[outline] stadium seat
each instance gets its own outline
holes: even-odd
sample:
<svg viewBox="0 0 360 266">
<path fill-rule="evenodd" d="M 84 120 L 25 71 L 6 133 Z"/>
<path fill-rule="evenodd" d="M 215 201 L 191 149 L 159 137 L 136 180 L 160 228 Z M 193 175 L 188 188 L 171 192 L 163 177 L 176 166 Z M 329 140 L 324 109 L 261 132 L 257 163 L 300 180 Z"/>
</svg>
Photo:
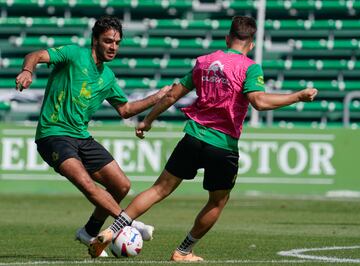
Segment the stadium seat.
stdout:
<svg viewBox="0 0 360 266">
<path fill-rule="evenodd" d="M 293 48 L 299 50 L 303 49 L 330 50 L 340 49 L 347 50 L 358 50 L 360 45 L 360 40 L 356 39 L 347 39 L 329 40 L 325 39 L 317 40 L 297 40 L 291 39 L 288 41 L 288 45 Z"/>
<path fill-rule="evenodd" d="M 189 68 L 189 69 L 195 64 L 194 59 L 185 58 L 183 59 L 169 59 L 153 58 L 149 59 L 143 58 L 123 58 L 119 60 L 114 60 L 110 62 L 106 63 L 111 67 L 116 68 L 131 68 L 129 69 L 138 68 Z"/>
<path fill-rule="evenodd" d="M 118 78 L 118 83 L 130 95 L 142 93 L 146 96 L 147 90 L 170 84 L 182 76 L 194 66 L 196 56 L 225 47 L 224 35 L 228 33 L 232 15 L 255 15 L 257 10 L 257 1 L 247 0 L 243 1 L 231 0 L 222 1 L 212 0 L 125 0 L 121 1 L 115 0 L 0 0 L 2 11 L 0 18 L 0 69 L 0 88 L 5 95 L 7 89 L 14 89 L 14 78 L 22 65 L 24 54 L 35 50 L 70 44 L 90 47 L 91 28 L 96 18 L 105 14 L 114 14 L 123 20 L 124 28 L 124 37 L 121 43 L 118 59 L 108 63 Z M 320 92 L 315 102 L 291 106 L 274 112 L 274 124 L 278 123 L 280 119 L 286 121 L 313 121 L 312 115 L 319 121 L 329 120 L 339 123 L 338 116 L 341 112 L 343 99 L 348 92 L 359 90 L 360 63 L 359 58 L 360 38 L 359 1 L 347 0 L 320 0 L 314 1 L 286 0 L 266 0 L 265 43 L 262 64 L 267 87 L 279 92 L 297 90 L 310 86 L 318 88 Z M 34 78 L 33 88 L 40 94 L 44 90 L 50 70 L 46 64 L 41 64 Z M 353 101 L 349 108 L 356 116 L 359 112 L 359 101 Z"/>
<path fill-rule="evenodd" d="M 0 113 L 6 111 L 10 111 L 11 109 L 11 103 L 7 101 L 0 101 Z"/>
<path fill-rule="evenodd" d="M 360 4 L 356 1 L 348 1 L 349 3 L 345 1 L 339 0 L 333 0 L 311 1 L 306 1 L 292 0 L 286 1 L 268 0 L 266 3 L 266 9 L 273 11 L 283 11 L 287 10 L 304 11 L 317 11 L 321 12 L 328 11 L 334 11 L 338 12 L 340 11 L 344 12 L 353 9 L 357 8 Z M 231 1 L 223 1 L 223 8 L 240 9 L 245 9 L 252 10 L 256 9 L 256 1 L 239 1 L 233 0 Z"/>
<path fill-rule="evenodd" d="M 22 16 L 20 17 L 0 17 L 0 26 L 3 27 L 48 27 L 78 27 L 84 28 L 91 27 L 95 21 L 93 18 L 84 17 L 78 18 L 71 18 L 49 17 L 28 17 Z"/>
<path fill-rule="evenodd" d="M 174 81 L 178 81 L 175 79 L 163 79 L 159 80 L 147 78 L 128 78 L 124 79 L 118 79 L 118 82 L 119 86 L 125 90 L 132 89 L 151 89 L 160 88 L 166 85 L 171 85 Z M 3 80 L 2 78 L 0 85 L 0 89 L 14 89 L 15 87 L 15 79 L 5 78 Z M 47 79 L 41 78 L 36 78 L 31 85 L 32 90 L 33 89 L 45 89 L 47 83 Z"/>
<path fill-rule="evenodd" d="M 340 30 L 359 29 L 360 25 L 360 20 L 332 20 L 334 19 L 326 20 L 304 20 L 300 19 L 292 20 L 272 20 L 268 19 L 265 23 L 265 29 L 270 30 L 268 29 L 281 30 L 308 30 L 306 31 L 315 30 Z"/>
<path fill-rule="evenodd" d="M 294 90 L 303 89 L 308 87 L 312 87 L 316 88 L 321 91 L 346 91 L 359 90 L 360 88 L 360 81 L 339 81 L 335 80 L 329 81 L 316 80 L 312 81 L 300 80 L 301 81 L 293 80 L 286 80 L 284 81 L 277 81 L 274 86 L 274 88 L 282 90 Z"/>
<path fill-rule="evenodd" d="M 265 71 L 268 70 L 324 70 L 328 69 L 333 70 L 360 70 L 360 61 L 348 60 L 316 60 L 312 59 L 308 60 L 277 60 L 265 60 L 262 62 L 262 66 Z M 190 68 L 194 66 L 195 62 L 195 58 L 170 58 L 170 59 L 154 57 L 155 58 L 122 58 L 120 53 L 120 58 L 107 63 L 111 68 L 127 68 L 134 69 L 145 68 L 154 69 L 158 68 L 167 69 Z M 23 62 L 23 58 L 0 58 L 0 66 L 4 68 L 20 68 Z M 48 66 L 45 64 L 39 64 L 38 68 L 44 68 Z"/>
<path fill-rule="evenodd" d="M 192 8 L 193 1 L 189 0 L 173 0 L 169 1 L 155 0 L 146 0 L 138 1 L 124 0 L 120 1 L 112 0 L 103 1 L 99 0 L 75 0 L 71 1 L 59 0 L 30 1 L 26 0 L 13 0 L 11 1 L 1 0 L 0 4 L 5 4 L 9 7 L 25 7 L 23 6 L 32 7 L 47 7 L 51 6 L 56 7 L 69 7 L 74 8 L 78 7 L 101 8 L 107 7 L 128 8 L 157 9 L 178 8 L 187 9 Z"/>
</svg>

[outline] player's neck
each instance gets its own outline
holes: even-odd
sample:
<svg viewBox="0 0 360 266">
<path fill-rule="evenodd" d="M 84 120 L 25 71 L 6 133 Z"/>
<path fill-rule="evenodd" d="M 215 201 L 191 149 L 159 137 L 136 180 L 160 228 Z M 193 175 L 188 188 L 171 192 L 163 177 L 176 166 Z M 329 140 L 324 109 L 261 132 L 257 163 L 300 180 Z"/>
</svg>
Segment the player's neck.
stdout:
<svg viewBox="0 0 360 266">
<path fill-rule="evenodd" d="M 227 48 L 234 50 L 235 50 L 242 53 L 242 54 L 246 56 L 248 52 L 248 49 L 246 47 L 239 45 L 233 45 L 235 44 L 231 45 Z"/>
<path fill-rule="evenodd" d="M 95 49 L 92 49 L 92 56 L 95 63 L 98 69 L 101 69 L 103 66 L 103 61 L 98 57 L 96 52 Z"/>
</svg>

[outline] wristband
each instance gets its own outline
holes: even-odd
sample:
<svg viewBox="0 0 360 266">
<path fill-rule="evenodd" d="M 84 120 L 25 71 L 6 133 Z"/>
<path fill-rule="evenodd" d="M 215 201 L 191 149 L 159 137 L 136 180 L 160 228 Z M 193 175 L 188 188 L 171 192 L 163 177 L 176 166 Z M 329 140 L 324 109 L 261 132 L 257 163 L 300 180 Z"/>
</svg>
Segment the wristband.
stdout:
<svg viewBox="0 0 360 266">
<path fill-rule="evenodd" d="M 32 76 L 33 72 L 31 70 L 24 68 L 22 70 L 23 72 L 26 71 L 30 73 Z"/>
</svg>

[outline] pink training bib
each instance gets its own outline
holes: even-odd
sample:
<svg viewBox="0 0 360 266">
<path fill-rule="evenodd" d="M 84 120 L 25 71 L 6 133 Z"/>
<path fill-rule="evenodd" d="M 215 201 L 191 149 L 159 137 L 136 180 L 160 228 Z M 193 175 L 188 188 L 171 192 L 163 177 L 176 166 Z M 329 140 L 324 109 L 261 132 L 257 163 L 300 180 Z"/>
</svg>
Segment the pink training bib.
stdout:
<svg viewBox="0 0 360 266">
<path fill-rule="evenodd" d="M 191 119 L 202 125 L 222 132 L 238 139 L 241 133 L 243 123 L 247 113 L 249 101 L 243 93 L 243 85 L 246 78 L 246 73 L 249 66 L 256 62 L 243 55 L 219 50 L 210 54 L 198 57 L 194 67 L 192 76 L 198 99 L 191 105 L 181 110 Z"/>
</svg>

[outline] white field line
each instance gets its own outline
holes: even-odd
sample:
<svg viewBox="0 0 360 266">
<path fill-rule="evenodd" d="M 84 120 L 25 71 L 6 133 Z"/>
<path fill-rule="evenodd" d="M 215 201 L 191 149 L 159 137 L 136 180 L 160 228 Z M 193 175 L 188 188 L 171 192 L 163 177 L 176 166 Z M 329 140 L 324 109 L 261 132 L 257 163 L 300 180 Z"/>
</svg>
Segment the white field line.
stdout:
<svg viewBox="0 0 360 266">
<path fill-rule="evenodd" d="M 358 259 L 339 258 L 335 257 L 318 256 L 312 255 L 310 255 L 302 254 L 306 252 L 317 251 L 339 250 L 360 249 L 360 246 L 335 246 L 333 247 L 309 248 L 298 249 L 294 249 L 287 251 L 282 251 L 278 252 L 278 255 L 292 257 L 303 259 L 322 261 L 329 263 L 360 263 L 360 258 Z"/>
<path fill-rule="evenodd" d="M 294 178 L 272 177 L 265 178 L 263 177 L 239 177 L 236 181 L 236 183 L 241 184 L 292 184 L 296 185 L 300 184 L 307 185 L 330 185 L 334 183 L 334 179 L 330 178 Z M 59 180 L 63 181 L 67 180 L 63 177 L 58 175 L 46 174 L 42 174 L 0 174 L 0 180 L 34 180 L 59 181 Z M 157 176 L 129 176 L 130 180 L 134 182 L 138 181 L 153 182 L 159 177 Z M 202 183 L 202 177 L 199 177 L 189 182 Z"/>
<path fill-rule="evenodd" d="M 335 139 L 335 135 L 331 134 L 303 134 L 265 133 L 244 133 L 240 139 L 269 140 L 310 140 L 314 141 L 316 140 L 331 141 Z M 134 131 L 108 131 L 94 130 L 90 133 L 96 137 L 135 137 Z M 167 131 L 161 132 L 149 132 L 146 136 L 146 138 L 160 138 L 165 139 L 178 138 L 183 137 L 184 133 L 180 131 L 176 132 Z M 23 136 L 25 135 L 30 136 L 34 136 L 35 132 L 35 129 L 5 129 L 1 132 L 6 136 L 13 136 L 18 135 Z"/>
<path fill-rule="evenodd" d="M 97 264 L 95 265 L 104 264 L 120 264 L 129 265 L 133 264 L 137 265 L 142 264 L 175 264 L 175 262 L 168 261 L 146 260 L 140 260 L 142 261 L 125 259 L 123 260 L 120 259 L 116 260 L 109 260 L 104 260 L 51 260 L 19 262 L 8 262 L 4 263 L 0 262 L 0 266 L 5 266 L 28 265 L 67 265 L 90 264 Z M 198 262 L 196 264 L 204 264 L 223 265 L 230 264 L 228 265 L 237 264 L 263 264 L 267 265 L 272 264 L 276 265 L 281 264 L 301 264 L 314 262 L 315 263 L 319 261 L 315 260 L 262 260 L 212 260 L 206 261 Z"/>
</svg>

